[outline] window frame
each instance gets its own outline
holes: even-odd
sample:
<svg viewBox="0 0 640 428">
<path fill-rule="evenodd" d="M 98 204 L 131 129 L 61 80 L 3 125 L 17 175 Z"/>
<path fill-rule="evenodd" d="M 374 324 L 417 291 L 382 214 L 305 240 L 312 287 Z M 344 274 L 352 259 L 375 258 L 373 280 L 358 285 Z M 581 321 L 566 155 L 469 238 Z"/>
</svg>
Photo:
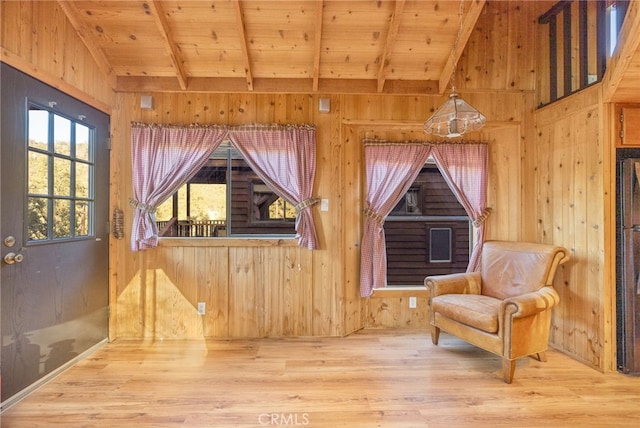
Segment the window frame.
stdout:
<svg viewBox="0 0 640 428">
<path fill-rule="evenodd" d="M 254 220 L 251 213 L 254 182 L 269 187 L 268 183 L 262 181 L 239 151 L 231 144 L 230 140 L 225 139 L 208 159 L 225 159 L 226 163 L 225 180 L 226 203 L 225 212 L 225 231 L 224 236 L 165 236 L 159 237 L 159 243 L 163 240 L 189 240 L 189 242 L 197 240 L 211 240 L 222 241 L 226 244 L 235 239 L 244 240 L 259 240 L 267 243 L 271 240 L 278 244 L 290 240 L 293 245 L 297 245 L 294 219 L 284 221 Z M 232 163 L 240 159 L 257 177 L 247 180 L 249 201 L 247 206 L 249 210 L 247 221 L 247 228 L 254 224 L 258 227 L 265 227 L 291 226 L 291 233 L 271 233 L 267 232 L 255 233 L 234 233 L 234 225 L 232 216 L 234 207 L 232 206 L 234 186 L 238 181 L 233 179 L 233 170 L 240 167 Z M 177 193 L 189 183 L 184 183 L 168 200 L 173 201 Z M 224 157 L 220 156 L 221 151 L 225 152 Z M 240 228 L 236 222 L 235 229 Z M 292 204 L 287 200 L 286 203 Z"/>
<path fill-rule="evenodd" d="M 464 260 L 463 256 L 457 253 L 458 248 L 456 244 L 464 224 L 464 228 L 467 232 L 469 245 L 468 249 L 470 257 L 472 251 L 474 236 L 472 222 L 467 214 L 461 214 L 441 215 L 434 212 L 429 200 L 429 190 L 421 179 L 422 170 L 397 204 L 386 218 L 384 227 L 388 266 L 387 271 L 388 289 L 400 289 L 408 287 L 420 287 L 420 284 L 408 283 L 400 283 L 402 278 L 391 277 L 391 268 L 389 264 L 392 258 L 389 253 L 391 249 L 389 238 L 392 234 L 393 223 L 409 222 L 416 225 L 415 227 L 421 229 L 420 233 L 424 233 L 425 240 L 420 246 L 420 251 L 424 251 L 423 262 L 417 262 L 417 264 L 423 263 L 434 270 L 441 269 L 453 269 L 457 263 Z M 431 241 L 429 232 L 431 228 L 447 228 L 451 230 L 450 252 L 451 256 L 449 261 L 431 261 Z M 417 205 L 420 212 L 406 213 L 406 195 L 409 191 L 414 193 L 418 196 Z M 444 182 L 442 172 L 433 159 L 429 157 L 421 169 L 436 170 Z M 447 183 L 448 190 L 455 199 L 453 193 Z M 460 206 L 461 212 L 465 210 Z M 396 264 L 395 269 L 399 269 Z M 464 271 L 460 267 L 460 272 Z"/>
<path fill-rule="evenodd" d="M 23 233 L 25 246 L 33 246 L 64 242 L 71 242 L 95 239 L 95 179 L 96 127 L 83 122 L 84 116 L 75 118 L 55 110 L 53 106 L 46 106 L 27 98 L 26 107 L 25 181 L 23 209 L 28 218 L 31 212 L 29 208 L 30 201 L 34 199 L 45 199 L 47 203 L 47 223 L 46 227 L 47 235 L 45 239 L 31 239 L 31 225 L 28 219 L 24 222 Z M 30 188 L 31 182 L 31 153 L 39 154 L 47 157 L 47 193 L 32 193 Z M 31 145 L 31 111 L 42 111 L 47 113 L 47 122 L 46 149 Z M 69 201 L 69 236 L 55 237 L 55 201 Z M 55 189 L 55 159 L 67 160 L 70 166 L 69 177 L 69 195 L 57 195 Z M 69 154 L 60 153 L 56 152 L 55 139 L 56 135 L 55 126 L 56 117 L 69 121 L 70 125 L 69 138 Z M 87 177 L 87 196 L 77 196 L 77 169 L 78 164 L 86 165 L 88 170 Z M 79 158 L 77 148 L 77 125 L 87 128 L 87 159 Z M 86 234 L 76 234 L 78 216 L 75 209 L 78 203 L 85 203 L 87 207 L 87 221 Z"/>
</svg>

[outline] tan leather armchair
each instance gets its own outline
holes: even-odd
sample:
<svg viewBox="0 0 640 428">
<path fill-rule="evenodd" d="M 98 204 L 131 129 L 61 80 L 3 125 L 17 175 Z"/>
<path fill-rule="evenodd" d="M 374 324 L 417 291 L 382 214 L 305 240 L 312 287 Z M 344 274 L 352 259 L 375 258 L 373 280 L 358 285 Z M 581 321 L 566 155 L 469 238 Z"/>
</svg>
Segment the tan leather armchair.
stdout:
<svg viewBox="0 0 640 428">
<path fill-rule="evenodd" d="M 534 243 L 506 241 L 486 241 L 482 248 L 480 272 L 432 276 L 426 277 L 424 282 L 429 292 L 431 335 L 434 345 L 438 344 L 440 329 L 503 358 L 502 373 L 506 383 L 512 383 L 516 359 L 523 356 L 536 356 L 541 361 L 546 361 L 545 353 L 548 343 L 552 308 L 559 303 L 559 297 L 552 284 L 558 266 L 570 259 L 567 251 L 564 247 Z"/>
</svg>

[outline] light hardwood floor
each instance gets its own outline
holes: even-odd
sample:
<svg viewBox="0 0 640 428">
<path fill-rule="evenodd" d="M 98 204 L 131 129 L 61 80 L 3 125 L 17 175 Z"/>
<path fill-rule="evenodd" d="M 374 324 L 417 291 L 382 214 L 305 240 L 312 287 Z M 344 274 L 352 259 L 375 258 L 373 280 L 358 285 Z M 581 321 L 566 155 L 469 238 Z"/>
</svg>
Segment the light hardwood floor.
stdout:
<svg viewBox="0 0 640 428">
<path fill-rule="evenodd" d="M 50 427 L 254 427 L 277 426 L 340 427 L 565 427 L 607 427 L 637 426 L 640 422 L 640 378 L 613 373 L 602 374 L 554 350 L 548 352 L 548 363 L 528 358 L 518 360 L 514 381 L 510 386 L 501 380 L 501 359 L 443 333 L 438 347 L 433 346 L 427 331 L 366 330 L 344 338 L 316 338 L 140 342 L 119 340 L 105 346 L 3 413 L 1 428 Z"/>
</svg>

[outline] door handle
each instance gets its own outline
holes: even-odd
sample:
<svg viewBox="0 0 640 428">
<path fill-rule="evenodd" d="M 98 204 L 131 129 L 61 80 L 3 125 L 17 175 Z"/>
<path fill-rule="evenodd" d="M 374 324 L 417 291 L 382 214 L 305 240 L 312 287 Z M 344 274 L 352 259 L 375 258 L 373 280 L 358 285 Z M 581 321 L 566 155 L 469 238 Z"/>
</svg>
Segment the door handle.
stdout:
<svg viewBox="0 0 640 428">
<path fill-rule="evenodd" d="M 9 253 L 7 253 L 4 257 L 4 261 L 5 263 L 10 265 L 16 263 L 21 263 L 25 257 L 21 254 L 17 254 L 12 252 Z"/>
</svg>

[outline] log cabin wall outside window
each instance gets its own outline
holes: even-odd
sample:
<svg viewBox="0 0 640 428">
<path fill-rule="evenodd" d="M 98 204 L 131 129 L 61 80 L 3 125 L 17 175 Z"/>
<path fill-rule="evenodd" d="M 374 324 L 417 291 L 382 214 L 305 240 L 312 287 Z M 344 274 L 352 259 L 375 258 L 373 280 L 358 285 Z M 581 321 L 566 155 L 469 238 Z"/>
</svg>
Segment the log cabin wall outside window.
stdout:
<svg viewBox="0 0 640 428">
<path fill-rule="evenodd" d="M 414 286 L 423 284 L 424 276 L 465 272 L 469 261 L 472 239 L 471 222 L 463 207 L 458 201 L 434 163 L 427 162 L 410 188 L 385 220 L 384 228 L 387 252 L 387 282 L 389 286 Z"/>
<path fill-rule="evenodd" d="M 628 0 L 587 1 L 583 0 L 568 0 L 559 2 L 539 18 L 538 22 L 543 29 L 541 52 L 549 56 L 543 63 L 548 63 L 548 72 L 542 71 L 540 88 L 545 88 L 540 95 L 540 107 L 567 96 L 601 80 L 604 74 L 607 58 L 615 47 L 617 37 L 628 7 Z"/>
</svg>

